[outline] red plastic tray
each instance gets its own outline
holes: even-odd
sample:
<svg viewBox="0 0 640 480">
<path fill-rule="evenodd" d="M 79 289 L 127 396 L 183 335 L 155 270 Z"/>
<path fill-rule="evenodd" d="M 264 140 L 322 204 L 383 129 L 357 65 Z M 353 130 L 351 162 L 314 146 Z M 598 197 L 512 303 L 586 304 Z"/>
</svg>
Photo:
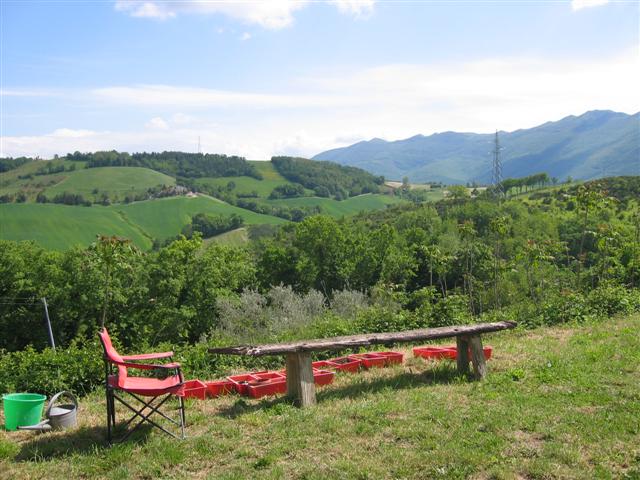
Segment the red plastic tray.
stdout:
<svg viewBox="0 0 640 480">
<path fill-rule="evenodd" d="M 263 380 L 267 380 L 274 379 L 274 380 L 286 378 L 286 375 L 278 371 L 261 371 L 257 372 L 251 372 L 251 376 L 252 375 L 258 379 Z"/>
<path fill-rule="evenodd" d="M 366 368 L 379 367 L 384 367 L 386 362 L 386 357 L 382 356 L 375 353 L 363 353 L 361 354 L 352 354 L 348 356 L 348 358 L 360 360 L 362 365 Z"/>
<path fill-rule="evenodd" d="M 325 361 L 320 361 L 312 362 L 312 367 L 318 369 L 330 369 L 335 368 L 335 365 L 330 361 Z"/>
<path fill-rule="evenodd" d="M 438 359 L 450 359 L 454 360 L 457 359 L 457 348 L 454 346 L 448 346 L 444 347 L 415 347 L 413 350 L 414 356 L 417 356 L 425 358 Z M 483 349 L 484 355 L 486 360 L 490 359 L 492 355 L 492 346 L 485 346 Z M 469 350 L 469 359 L 471 355 Z"/>
<path fill-rule="evenodd" d="M 374 352 L 378 355 L 385 357 L 387 366 L 388 365 L 393 364 L 402 364 L 403 362 L 404 354 L 399 352 L 395 352 L 389 351 L 387 352 Z"/>
<path fill-rule="evenodd" d="M 186 381 L 183 386 L 182 396 L 186 398 L 197 398 L 203 400 L 206 398 L 207 388 L 206 384 L 198 379 Z"/>
<path fill-rule="evenodd" d="M 313 370 L 314 381 L 315 385 L 320 386 L 326 385 L 332 383 L 334 379 L 335 373 L 331 371 L 318 369 Z"/>
<path fill-rule="evenodd" d="M 214 398 L 223 395 L 231 393 L 235 391 L 234 383 L 229 380 L 220 380 L 216 381 L 210 381 L 204 382 L 206 386 L 207 390 L 207 396 Z"/>
<path fill-rule="evenodd" d="M 228 376 L 227 379 L 233 383 L 235 388 L 236 392 L 242 395 L 248 395 L 248 382 L 256 380 L 258 378 L 251 374 L 239 374 L 237 375 Z"/>
<path fill-rule="evenodd" d="M 341 371 L 350 372 L 354 373 L 359 371 L 362 362 L 358 359 L 353 359 L 346 356 L 332 359 L 328 361 L 332 366 L 333 369 Z"/>
<path fill-rule="evenodd" d="M 260 398 L 266 396 L 286 393 L 287 387 L 286 382 L 286 378 L 279 376 L 280 377 L 258 379 L 249 382 L 247 386 L 247 392 L 250 397 L 255 398 Z"/>
</svg>

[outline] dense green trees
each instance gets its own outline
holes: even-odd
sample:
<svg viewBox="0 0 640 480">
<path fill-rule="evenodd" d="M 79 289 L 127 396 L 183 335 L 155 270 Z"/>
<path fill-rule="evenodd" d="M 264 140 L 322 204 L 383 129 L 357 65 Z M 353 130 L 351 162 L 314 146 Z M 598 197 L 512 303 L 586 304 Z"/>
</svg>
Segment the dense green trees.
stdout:
<svg viewBox="0 0 640 480">
<path fill-rule="evenodd" d="M 248 176 L 258 179 L 263 178 L 255 167 L 249 163 L 242 157 L 217 154 L 208 154 L 177 152 L 146 152 L 129 154 L 125 152 L 109 151 L 101 151 L 92 153 L 83 153 L 77 152 L 66 154 L 66 160 L 86 162 L 86 168 L 115 166 L 138 167 L 146 167 L 172 176 L 190 178 L 211 177 Z"/>
<path fill-rule="evenodd" d="M 279 156 L 271 158 L 271 162 L 281 175 L 292 182 L 300 184 L 305 187 L 314 191 L 317 196 L 324 197 L 332 196 L 339 201 L 350 197 L 367 193 L 378 193 L 384 181 L 384 177 L 377 177 L 359 168 L 343 166 L 332 162 L 311 160 L 299 158 Z"/>
<path fill-rule="evenodd" d="M 234 305 L 245 291 L 266 292 L 280 283 L 302 294 L 318 291 L 329 301 L 343 291 L 359 291 L 379 308 L 405 312 L 386 323 L 393 324 L 406 320 L 407 325 L 438 324 L 489 316 L 501 316 L 536 324 L 558 321 L 576 315 L 589 315 L 598 309 L 591 295 L 620 297 L 620 289 L 637 287 L 640 280 L 640 220 L 637 194 L 625 197 L 626 207 L 621 209 L 622 200 L 612 200 L 601 192 L 601 182 L 539 200 L 495 202 L 478 199 L 447 200 L 433 205 L 403 205 L 342 220 L 316 215 L 281 228 L 274 236 L 263 235 L 246 247 L 202 246 L 199 233 L 188 239 L 181 237 L 153 252 L 143 253 L 130 246 L 113 257 L 104 238 L 88 249 L 51 253 L 29 242 L 0 241 L 0 349 L 17 350 L 31 344 L 40 349 L 45 343 L 39 298 L 47 296 L 58 342 L 66 346 L 74 339 L 91 338 L 103 317 L 119 339 L 129 346 L 144 341 L 192 342 L 220 328 L 220 302 Z M 193 224 L 205 234 L 222 220 L 198 215 Z M 632 193 L 635 188 L 624 183 L 624 196 Z M 367 329 L 380 323 L 371 317 Z"/>
</svg>

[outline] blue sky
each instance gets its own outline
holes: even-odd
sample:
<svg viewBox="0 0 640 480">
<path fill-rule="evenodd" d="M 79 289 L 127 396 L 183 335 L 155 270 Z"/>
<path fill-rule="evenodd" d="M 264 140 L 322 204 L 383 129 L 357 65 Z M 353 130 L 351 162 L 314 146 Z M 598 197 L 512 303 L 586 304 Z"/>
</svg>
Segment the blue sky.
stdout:
<svg viewBox="0 0 640 480">
<path fill-rule="evenodd" d="M 199 136 L 204 151 L 243 155 L 249 158 L 267 158 L 275 154 L 312 155 L 326 149 L 374 137 L 394 139 L 449 130 L 482 132 L 523 128 L 593 109 L 609 109 L 634 113 L 640 109 L 640 1 L 437 2 L 327 1 L 310 2 L 82 1 L 1 1 L 1 155 L 37 155 L 47 158 L 56 153 L 110 149 L 134 151 L 169 149 L 195 151 Z"/>
</svg>

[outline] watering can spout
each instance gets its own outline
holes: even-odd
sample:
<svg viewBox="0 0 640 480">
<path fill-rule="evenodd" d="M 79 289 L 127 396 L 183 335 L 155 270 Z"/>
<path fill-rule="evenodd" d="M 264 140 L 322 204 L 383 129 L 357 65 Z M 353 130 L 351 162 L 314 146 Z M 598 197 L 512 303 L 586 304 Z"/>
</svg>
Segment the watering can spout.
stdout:
<svg viewBox="0 0 640 480">
<path fill-rule="evenodd" d="M 46 419 L 35 425 L 25 426 L 17 426 L 18 430 L 23 430 L 38 431 L 42 432 L 51 430 L 52 428 L 53 427 L 49 424 L 50 420 Z"/>
</svg>

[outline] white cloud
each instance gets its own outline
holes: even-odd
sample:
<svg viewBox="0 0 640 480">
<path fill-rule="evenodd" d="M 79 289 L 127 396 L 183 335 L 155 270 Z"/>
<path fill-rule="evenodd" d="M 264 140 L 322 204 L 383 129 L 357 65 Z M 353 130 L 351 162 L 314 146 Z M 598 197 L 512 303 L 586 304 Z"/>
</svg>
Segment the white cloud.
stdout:
<svg viewBox="0 0 640 480">
<path fill-rule="evenodd" d="M 112 108 L 120 115 L 126 111 L 148 112 L 148 118 L 159 119 L 167 125 L 166 129 L 145 128 L 144 122 L 125 131 L 58 130 L 42 136 L 6 136 L 2 138 L 2 155 L 25 155 L 48 156 L 79 150 L 115 149 L 133 151 L 169 149 L 195 151 L 199 135 L 204 151 L 243 155 L 253 159 L 267 158 L 275 154 L 313 155 L 323 150 L 374 137 L 394 139 L 449 130 L 481 132 L 527 128 L 572 114 L 576 115 L 592 109 L 606 109 L 634 113 L 640 110 L 640 62 L 635 48 L 612 58 L 588 61 L 566 61 L 543 58 L 508 58 L 435 65 L 393 64 L 358 70 L 318 72 L 308 77 L 292 80 L 282 88 L 284 93 L 260 93 L 160 85 L 146 85 L 97 89 L 81 94 L 84 101 L 97 103 L 101 110 Z"/>
<path fill-rule="evenodd" d="M 367 17 L 373 12 L 375 0 L 329 0 L 330 3 L 336 6 L 341 13 L 353 15 L 357 18 Z"/>
<path fill-rule="evenodd" d="M 572 9 L 575 11 L 581 10 L 586 8 L 590 8 L 604 5 L 610 2 L 607 0 L 572 0 L 571 3 Z"/>
<path fill-rule="evenodd" d="M 181 14 L 224 15 L 247 24 L 256 24 L 268 29 L 280 29 L 290 26 L 294 20 L 293 13 L 307 6 L 313 0 L 247 0 L 243 1 L 171 0 L 158 0 L 154 1 L 136 0 L 116 0 L 115 9 L 135 17 L 154 18 L 163 20 L 177 16 Z M 328 0 L 328 3 L 335 5 L 339 12 L 357 17 L 366 17 L 373 11 L 375 0 Z M 217 33 L 221 33 L 220 28 Z"/>
<path fill-rule="evenodd" d="M 246 32 L 245 32 L 241 35 L 240 39 L 243 41 L 244 41 L 248 40 L 252 38 L 252 35 L 250 33 Z"/>
<path fill-rule="evenodd" d="M 161 117 L 154 117 L 147 122 L 146 127 L 153 130 L 168 130 L 169 128 L 169 124 Z"/>
<path fill-rule="evenodd" d="M 195 0 L 168 1 L 116 0 L 115 9 L 137 17 L 144 17 L 164 19 L 176 16 L 180 14 L 206 14 L 210 15 L 219 14 L 224 15 L 248 24 L 256 24 L 269 29 L 279 29 L 291 25 L 293 21 L 293 12 L 304 7 L 307 2 L 303 0 L 299 1 L 278 0 L 260 1 L 201 1 Z"/>
</svg>

